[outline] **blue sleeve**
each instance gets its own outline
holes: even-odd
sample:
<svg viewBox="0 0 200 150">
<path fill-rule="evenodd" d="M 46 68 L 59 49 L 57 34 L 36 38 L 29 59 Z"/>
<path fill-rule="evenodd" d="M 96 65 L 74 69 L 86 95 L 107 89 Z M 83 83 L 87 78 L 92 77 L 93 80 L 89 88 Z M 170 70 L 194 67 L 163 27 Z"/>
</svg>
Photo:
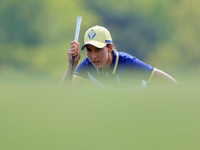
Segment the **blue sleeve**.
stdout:
<svg viewBox="0 0 200 150">
<path fill-rule="evenodd" d="M 134 59 L 133 59 L 131 68 L 132 68 L 131 70 L 135 73 L 139 75 L 141 79 L 147 81 L 149 78 L 151 74 L 154 69 L 155 68 L 150 65 L 143 62 L 136 58 Z"/>
<path fill-rule="evenodd" d="M 136 58 L 135 59 L 133 62 L 133 67 L 136 69 L 142 70 L 149 74 L 150 75 L 154 68 L 153 66 L 152 68 L 152 66 L 145 63 Z"/>
</svg>

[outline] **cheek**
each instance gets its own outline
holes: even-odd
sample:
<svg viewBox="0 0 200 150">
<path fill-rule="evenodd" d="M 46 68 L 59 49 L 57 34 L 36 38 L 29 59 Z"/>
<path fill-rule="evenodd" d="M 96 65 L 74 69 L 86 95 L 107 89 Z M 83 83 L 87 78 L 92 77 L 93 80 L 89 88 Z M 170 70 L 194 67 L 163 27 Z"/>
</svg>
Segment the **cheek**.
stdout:
<svg viewBox="0 0 200 150">
<path fill-rule="evenodd" d="M 108 54 L 105 52 L 101 54 L 102 61 L 105 62 L 106 62 L 108 58 Z"/>
<path fill-rule="evenodd" d="M 87 57 L 90 58 L 90 53 L 86 52 Z"/>
</svg>

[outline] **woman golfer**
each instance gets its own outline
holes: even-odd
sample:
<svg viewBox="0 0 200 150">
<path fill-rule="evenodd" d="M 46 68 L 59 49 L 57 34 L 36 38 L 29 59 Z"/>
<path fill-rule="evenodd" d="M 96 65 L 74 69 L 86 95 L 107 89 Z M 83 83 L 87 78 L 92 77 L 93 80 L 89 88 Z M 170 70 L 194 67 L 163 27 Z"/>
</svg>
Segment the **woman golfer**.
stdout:
<svg viewBox="0 0 200 150">
<path fill-rule="evenodd" d="M 72 56 L 75 55 L 74 63 L 72 71 L 73 75 L 72 82 L 73 85 L 84 85 L 90 81 L 94 84 L 99 87 L 106 87 L 110 88 L 125 87 L 136 87 L 142 85 L 145 87 L 149 84 L 153 83 L 161 85 L 169 84 L 170 85 L 177 85 L 177 82 L 171 76 L 164 72 L 151 66 L 128 54 L 123 52 L 117 52 L 114 48 L 112 39 L 110 34 L 108 30 L 101 26 L 94 26 L 86 31 L 84 37 L 84 44 L 81 48 L 81 50 L 86 49 L 87 57 L 78 65 L 80 58 L 80 50 L 79 43 L 75 42 L 76 41 L 71 42 L 71 46 L 68 52 L 68 56 L 69 64 L 68 68 L 63 77 L 60 84 L 64 84 L 64 81 L 70 81 L 70 72 L 72 61 Z"/>
</svg>

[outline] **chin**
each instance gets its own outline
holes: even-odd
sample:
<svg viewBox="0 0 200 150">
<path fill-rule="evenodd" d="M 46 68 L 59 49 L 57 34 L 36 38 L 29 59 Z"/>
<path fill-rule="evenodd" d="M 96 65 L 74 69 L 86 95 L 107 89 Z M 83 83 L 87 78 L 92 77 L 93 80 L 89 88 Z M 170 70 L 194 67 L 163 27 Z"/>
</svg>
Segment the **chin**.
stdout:
<svg viewBox="0 0 200 150">
<path fill-rule="evenodd" d="M 102 65 L 97 65 L 93 64 L 94 67 L 97 68 L 101 68 Z"/>
</svg>

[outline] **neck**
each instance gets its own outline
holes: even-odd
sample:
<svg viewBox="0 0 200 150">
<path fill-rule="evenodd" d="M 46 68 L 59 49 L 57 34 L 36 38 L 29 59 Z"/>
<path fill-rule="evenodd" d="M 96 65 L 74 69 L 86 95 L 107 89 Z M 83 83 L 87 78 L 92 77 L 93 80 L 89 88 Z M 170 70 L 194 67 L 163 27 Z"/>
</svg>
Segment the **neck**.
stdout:
<svg viewBox="0 0 200 150">
<path fill-rule="evenodd" d="M 108 54 L 108 59 L 106 63 L 101 69 L 105 72 L 109 71 L 111 65 L 113 60 L 113 52 L 112 52 Z"/>
</svg>

